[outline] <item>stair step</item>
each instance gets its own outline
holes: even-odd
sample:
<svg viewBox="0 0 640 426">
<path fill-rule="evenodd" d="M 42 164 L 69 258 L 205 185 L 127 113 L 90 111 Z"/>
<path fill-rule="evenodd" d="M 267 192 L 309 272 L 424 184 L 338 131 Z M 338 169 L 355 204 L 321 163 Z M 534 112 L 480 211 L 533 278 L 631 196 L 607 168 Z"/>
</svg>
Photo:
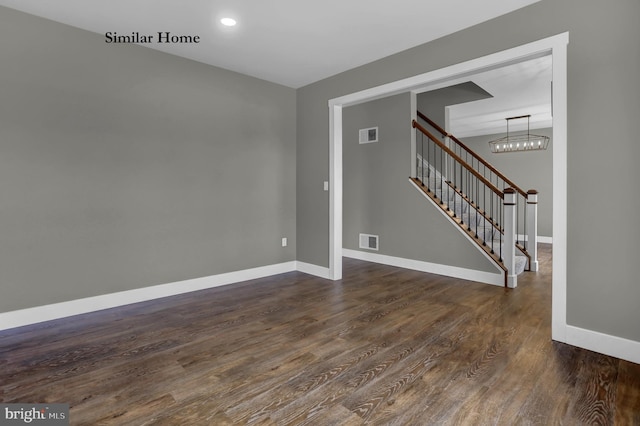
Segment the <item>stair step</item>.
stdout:
<svg viewBox="0 0 640 426">
<path fill-rule="evenodd" d="M 518 275 L 524 272 L 525 269 L 527 264 L 527 258 L 523 256 L 516 256 L 515 259 L 515 274 Z"/>
<path fill-rule="evenodd" d="M 516 254 L 515 259 L 515 275 L 519 275 L 526 270 L 528 259 L 527 257 L 522 255 Z M 495 253 L 499 254 L 504 252 L 504 243 L 498 240 L 493 240 L 493 245 Z M 487 243 L 491 248 L 491 241 L 487 241 Z M 517 249 L 515 253 L 518 253 Z M 501 250 L 502 247 L 502 252 Z"/>
</svg>

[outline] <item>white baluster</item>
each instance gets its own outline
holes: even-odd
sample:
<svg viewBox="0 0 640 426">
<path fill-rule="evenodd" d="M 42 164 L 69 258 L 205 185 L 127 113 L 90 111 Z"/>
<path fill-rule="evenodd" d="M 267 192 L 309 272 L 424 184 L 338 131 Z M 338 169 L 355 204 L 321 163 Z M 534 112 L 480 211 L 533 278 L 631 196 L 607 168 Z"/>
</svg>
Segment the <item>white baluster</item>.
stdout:
<svg viewBox="0 0 640 426">
<path fill-rule="evenodd" d="M 537 209 L 538 191 L 533 189 L 532 189 L 527 192 L 527 228 L 528 232 L 527 239 L 528 242 L 527 246 L 527 250 L 530 256 L 530 271 L 538 271 L 537 248 Z"/>
<path fill-rule="evenodd" d="M 507 285 L 509 288 L 513 288 L 517 287 L 517 276 L 515 273 L 515 263 L 516 219 L 516 191 L 511 188 L 506 188 L 504 191 L 504 246 L 502 251 L 504 264 L 507 269 Z"/>
</svg>

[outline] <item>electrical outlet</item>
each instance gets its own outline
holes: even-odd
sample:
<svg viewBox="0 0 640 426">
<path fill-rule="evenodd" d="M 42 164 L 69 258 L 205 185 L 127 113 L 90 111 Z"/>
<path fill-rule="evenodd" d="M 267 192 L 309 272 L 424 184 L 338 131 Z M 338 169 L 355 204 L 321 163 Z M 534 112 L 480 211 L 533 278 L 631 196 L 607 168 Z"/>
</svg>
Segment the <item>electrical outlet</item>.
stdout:
<svg viewBox="0 0 640 426">
<path fill-rule="evenodd" d="M 282 239 L 282 247 L 286 247 L 287 245 L 287 239 L 288 238 L 284 237 Z"/>
</svg>

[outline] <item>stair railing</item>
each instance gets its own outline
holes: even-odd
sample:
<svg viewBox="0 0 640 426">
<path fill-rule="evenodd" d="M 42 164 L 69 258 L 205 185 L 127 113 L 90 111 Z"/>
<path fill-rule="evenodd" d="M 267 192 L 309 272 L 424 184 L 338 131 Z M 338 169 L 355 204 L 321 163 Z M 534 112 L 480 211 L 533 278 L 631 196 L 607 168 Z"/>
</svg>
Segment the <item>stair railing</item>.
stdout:
<svg viewBox="0 0 640 426">
<path fill-rule="evenodd" d="M 412 126 L 416 129 L 417 157 L 416 181 L 422 188 L 478 245 L 482 247 L 505 273 L 505 286 L 514 287 L 518 284 L 515 271 L 515 190 L 510 188 L 502 190 L 475 169 L 457 153 L 437 138 L 413 119 Z M 445 164 L 449 164 L 448 177 L 444 175 Z"/>
<path fill-rule="evenodd" d="M 502 191 L 507 188 L 515 189 L 515 212 L 515 247 L 527 257 L 527 269 L 535 271 L 538 269 L 537 254 L 537 190 L 525 191 L 491 164 L 472 150 L 452 134 L 446 131 L 440 126 L 421 112 L 417 111 L 418 117 L 423 120 L 451 143 L 447 145 L 461 159 Z M 471 187 L 468 181 L 463 181 L 459 191 L 475 199 L 479 197 L 478 188 Z M 456 168 L 454 164 L 446 164 L 445 169 Z"/>
</svg>

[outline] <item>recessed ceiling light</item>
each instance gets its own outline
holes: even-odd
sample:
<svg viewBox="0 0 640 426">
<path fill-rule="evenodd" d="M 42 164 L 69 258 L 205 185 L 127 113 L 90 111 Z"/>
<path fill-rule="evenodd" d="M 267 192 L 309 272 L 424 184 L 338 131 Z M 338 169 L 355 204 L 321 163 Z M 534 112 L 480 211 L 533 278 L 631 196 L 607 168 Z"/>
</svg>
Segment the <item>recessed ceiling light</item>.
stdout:
<svg viewBox="0 0 640 426">
<path fill-rule="evenodd" d="M 230 18 L 222 18 L 220 21 L 223 25 L 228 26 L 235 26 L 237 22 L 234 19 Z"/>
</svg>

